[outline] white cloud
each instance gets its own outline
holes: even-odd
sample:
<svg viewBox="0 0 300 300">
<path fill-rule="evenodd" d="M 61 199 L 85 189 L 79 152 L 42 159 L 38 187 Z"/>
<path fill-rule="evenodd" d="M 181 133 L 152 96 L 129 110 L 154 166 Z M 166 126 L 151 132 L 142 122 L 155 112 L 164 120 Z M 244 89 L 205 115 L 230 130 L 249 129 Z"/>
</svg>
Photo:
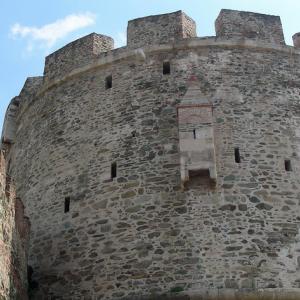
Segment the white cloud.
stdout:
<svg viewBox="0 0 300 300">
<path fill-rule="evenodd" d="M 72 14 L 67 16 L 52 23 L 45 25 L 41 27 L 33 27 L 20 25 L 19 23 L 14 24 L 11 28 L 11 33 L 14 38 L 24 38 L 28 40 L 28 45 L 27 50 L 32 52 L 34 45 L 38 44 L 38 46 L 44 47 L 49 49 L 59 40 L 64 38 L 70 33 L 82 28 L 92 25 L 95 23 L 96 16 L 91 13 L 85 13 L 83 14 Z"/>
</svg>

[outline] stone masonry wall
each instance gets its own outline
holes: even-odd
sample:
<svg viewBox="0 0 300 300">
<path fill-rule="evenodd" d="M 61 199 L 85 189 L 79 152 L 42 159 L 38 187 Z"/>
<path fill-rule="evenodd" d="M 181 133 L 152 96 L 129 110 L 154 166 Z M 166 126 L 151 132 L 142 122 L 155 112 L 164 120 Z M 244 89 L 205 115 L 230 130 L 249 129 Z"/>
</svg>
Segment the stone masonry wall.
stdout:
<svg viewBox="0 0 300 300">
<path fill-rule="evenodd" d="M 46 80 L 56 79 L 62 77 L 70 72 L 76 68 L 81 67 L 85 65 L 89 62 L 96 58 L 99 53 L 106 52 L 114 48 L 114 42 L 112 38 L 107 36 L 94 33 L 79 39 L 65 46 L 61 49 L 53 53 L 46 57 L 44 75 Z"/>
<path fill-rule="evenodd" d="M 39 288 L 33 299 L 163 299 L 162 295 L 170 295 L 168 300 L 182 294 L 182 299 L 200 299 L 205 296 L 211 299 L 242 299 L 251 296 L 255 299 L 300 299 L 300 130 L 300 107 L 299 100 L 300 52 L 283 45 L 273 49 L 273 44 L 267 43 L 255 47 L 252 40 L 238 44 L 235 38 L 223 43 L 213 38 L 186 40 L 161 48 L 144 48 L 144 60 L 138 60 L 133 56 L 114 60 L 114 53 L 107 53 L 112 62 L 105 60 L 97 66 L 55 84 L 40 92 L 34 104 L 22 107 L 17 120 L 18 126 L 16 140 L 9 153 L 13 175 L 16 180 L 17 192 L 25 203 L 27 212 L 32 220 L 30 259 Z M 180 176 L 180 159 L 177 108 L 187 91 L 190 76 L 197 78 L 201 91 L 213 106 L 213 128 L 217 179 L 214 186 L 195 185 L 182 190 Z M 161 68 L 166 61 L 170 61 L 170 74 L 164 75 Z M 105 78 L 112 74 L 112 88 L 105 88 Z M 235 162 L 234 148 L 239 148 L 241 161 Z M 111 178 L 111 167 L 116 162 L 116 177 Z M 285 161 L 290 161 L 291 169 L 287 170 Z M 69 212 L 66 208 L 68 198 L 70 202 Z"/>
<path fill-rule="evenodd" d="M 233 38 L 246 39 L 252 39 L 258 41 L 276 44 L 285 44 L 284 39 L 281 21 L 280 17 L 255 13 L 222 9 L 215 23 L 216 30 L 216 34 L 218 38 L 232 39 Z"/>
<path fill-rule="evenodd" d="M 1 223 L 0 232 L 0 298 L 2 300 L 24 300 L 28 299 L 27 292 L 27 255 L 29 232 L 29 223 L 27 218 L 24 218 L 24 212 L 23 205 L 20 199 L 16 199 L 14 188 L 10 182 L 10 178 L 6 176 L 6 166 L 2 151 L 0 157 L 0 225 Z"/>
<path fill-rule="evenodd" d="M 177 41 L 175 40 L 186 38 L 196 37 L 196 25 L 194 21 L 180 10 L 174 13 L 158 15 L 135 19 L 128 22 L 127 35 L 127 39 L 128 47 L 133 48 L 137 48 L 149 45 L 162 44 Z"/>
</svg>

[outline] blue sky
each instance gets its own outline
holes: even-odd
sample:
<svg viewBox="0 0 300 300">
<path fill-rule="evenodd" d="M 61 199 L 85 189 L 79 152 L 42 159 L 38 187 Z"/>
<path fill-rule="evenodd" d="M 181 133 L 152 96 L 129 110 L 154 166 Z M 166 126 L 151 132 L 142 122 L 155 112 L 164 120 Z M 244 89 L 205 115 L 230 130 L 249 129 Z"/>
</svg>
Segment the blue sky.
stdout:
<svg viewBox="0 0 300 300">
<path fill-rule="evenodd" d="M 282 21 L 287 44 L 292 44 L 292 35 L 300 30 L 300 23 L 298 16 L 300 9 L 300 0 L 206 0 L 121 0 L 115 1 L 103 0 L 0 0 L 0 43 L 1 47 L 0 64 L 0 131 L 1 131 L 4 114 L 7 106 L 12 97 L 18 95 L 27 77 L 43 75 L 44 60 L 45 56 L 78 37 L 94 32 L 105 34 L 114 37 L 116 46 L 121 46 L 125 44 L 127 21 L 131 19 L 148 15 L 171 12 L 181 9 L 196 21 L 198 36 L 214 35 L 214 22 L 221 8 L 236 9 L 276 15 L 280 15 Z"/>
</svg>

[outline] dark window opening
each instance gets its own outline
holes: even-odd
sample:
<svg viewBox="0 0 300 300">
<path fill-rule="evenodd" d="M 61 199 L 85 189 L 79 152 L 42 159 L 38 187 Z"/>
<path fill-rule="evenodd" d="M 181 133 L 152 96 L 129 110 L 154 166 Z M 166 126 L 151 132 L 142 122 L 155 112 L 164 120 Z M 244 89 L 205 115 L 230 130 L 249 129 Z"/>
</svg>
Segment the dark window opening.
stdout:
<svg viewBox="0 0 300 300">
<path fill-rule="evenodd" d="M 163 73 L 164 75 L 169 74 L 170 74 L 170 70 L 171 72 L 170 67 L 170 62 L 163 62 Z"/>
<path fill-rule="evenodd" d="M 64 213 L 66 213 L 70 211 L 70 197 L 66 197 L 65 199 L 64 206 Z"/>
<path fill-rule="evenodd" d="M 284 164 L 285 162 L 285 170 L 289 172 L 290 171 L 292 171 L 292 167 L 291 162 L 290 160 L 285 160 Z"/>
<path fill-rule="evenodd" d="M 110 75 L 106 77 L 105 81 L 105 85 L 106 89 L 108 89 L 112 88 L 112 75 Z"/>
<path fill-rule="evenodd" d="M 193 133 L 193 138 L 196 139 L 196 130 L 194 128 Z"/>
<path fill-rule="evenodd" d="M 214 186 L 215 182 L 210 176 L 210 173 L 209 169 L 200 169 L 196 170 L 189 170 L 189 180 L 186 182 L 185 187 L 189 189 L 202 188 L 204 187 L 211 188 Z"/>
<path fill-rule="evenodd" d="M 111 177 L 112 179 L 117 177 L 117 166 L 116 162 L 115 162 L 111 164 Z"/>
<path fill-rule="evenodd" d="M 210 177 L 210 174 L 209 169 L 200 169 L 198 170 L 189 170 L 189 176 L 190 180 L 191 178 L 200 177 Z"/>
<path fill-rule="evenodd" d="M 235 160 L 236 163 L 241 163 L 240 151 L 239 148 L 235 148 L 234 150 Z"/>
</svg>

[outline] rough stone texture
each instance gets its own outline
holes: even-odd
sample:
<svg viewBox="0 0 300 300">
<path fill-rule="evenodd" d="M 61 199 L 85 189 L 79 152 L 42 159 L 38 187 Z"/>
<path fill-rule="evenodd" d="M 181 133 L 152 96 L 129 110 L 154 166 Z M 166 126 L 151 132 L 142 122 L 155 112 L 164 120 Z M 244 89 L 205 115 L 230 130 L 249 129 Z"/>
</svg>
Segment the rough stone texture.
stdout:
<svg viewBox="0 0 300 300">
<path fill-rule="evenodd" d="M 285 45 L 284 38 L 280 17 L 249 12 L 222 9 L 215 23 L 216 33 L 217 37 L 220 38 L 230 39 L 234 38 L 245 39 L 245 38 L 263 42 Z"/>
<path fill-rule="evenodd" d="M 186 38 L 196 37 L 196 25 L 194 21 L 184 13 L 181 11 L 177 11 L 177 12 L 166 14 L 151 16 L 135 19 L 128 22 L 127 35 L 128 47 L 133 48 L 137 48 L 149 45 L 162 44 L 177 41 L 175 40 Z"/>
<path fill-rule="evenodd" d="M 23 88 L 21 93 L 19 97 L 14 97 L 11 101 L 7 109 L 5 116 L 2 132 L 2 143 L 8 144 L 7 146 L 15 141 L 16 131 L 17 130 L 16 125 L 16 119 L 20 104 L 20 99 L 22 99 L 21 105 L 24 105 L 31 101 L 33 96 L 41 86 L 42 84 L 43 77 L 29 77 L 26 81 Z"/>
<path fill-rule="evenodd" d="M 294 34 L 292 38 L 293 38 L 293 43 L 295 48 L 299 49 L 300 47 L 300 33 L 295 33 L 297 34 Z"/>
<path fill-rule="evenodd" d="M 213 119 L 212 110 L 212 103 L 202 95 L 197 79 L 192 77 L 190 80 L 188 90 L 177 109 L 178 113 L 179 141 L 180 157 L 181 179 L 183 187 L 188 181 L 197 180 L 197 185 L 201 183 L 208 184 L 207 179 L 216 180 L 216 167 L 214 141 Z"/>
<path fill-rule="evenodd" d="M 0 300 L 24 300 L 28 299 L 27 292 L 27 255 L 29 232 L 29 221 L 24 215 L 24 208 L 20 199 L 16 199 L 14 188 L 10 181 L 10 178 L 6 174 L 6 165 L 2 151 L 0 155 L 0 235 Z"/>
<path fill-rule="evenodd" d="M 96 58 L 98 54 L 114 49 L 114 41 L 111 37 L 94 33 L 93 33 L 82 38 L 76 40 L 72 42 L 55 52 L 46 57 L 44 75 L 46 80 L 48 80 L 60 78 L 69 73 L 76 68 L 81 67 L 89 63 Z"/>
<path fill-rule="evenodd" d="M 16 138 L 8 153 L 18 192 L 32 221 L 30 259 L 39 288 L 34 299 L 49 297 L 56 299 L 300 299 L 300 210 L 299 206 L 300 192 L 300 107 L 299 100 L 300 52 L 293 47 L 286 46 L 272 35 L 270 39 L 262 39 L 257 43 L 246 35 L 242 41 L 229 34 L 226 39 L 206 38 L 183 39 L 175 43 L 146 47 L 139 51 L 124 48 L 101 54 L 89 64 L 84 56 L 85 67 L 75 69 L 68 75 L 64 64 L 53 65 L 53 70 L 66 74 L 64 79 L 49 80 L 35 94 L 32 101 L 22 105 L 22 96 L 16 120 L 17 124 Z M 217 179 L 214 185 L 195 185 L 183 190 L 181 186 L 179 138 L 177 109 L 188 89 L 188 81 L 191 76 L 197 78 L 200 92 L 213 106 L 212 122 Z M 171 63 L 171 75 L 162 75 L 162 67 L 165 60 Z M 112 88 L 105 89 L 105 77 L 112 75 Z M 234 150 L 237 146 L 240 150 L 241 162 L 235 163 Z M 117 166 L 117 176 L 111 179 L 111 165 L 114 161 Z M 70 197 L 70 212 L 64 213 L 65 197 Z M 285 171 L 285 160 L 291 160 L 292 171 Z M 266 18 L 255 14 L 254 19 Z"/>
</svg>

